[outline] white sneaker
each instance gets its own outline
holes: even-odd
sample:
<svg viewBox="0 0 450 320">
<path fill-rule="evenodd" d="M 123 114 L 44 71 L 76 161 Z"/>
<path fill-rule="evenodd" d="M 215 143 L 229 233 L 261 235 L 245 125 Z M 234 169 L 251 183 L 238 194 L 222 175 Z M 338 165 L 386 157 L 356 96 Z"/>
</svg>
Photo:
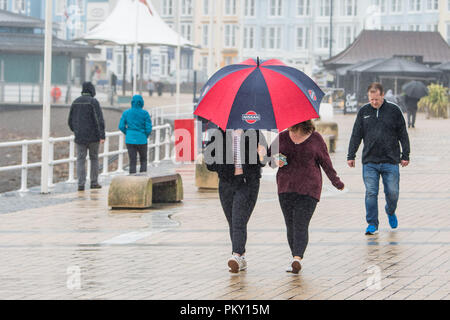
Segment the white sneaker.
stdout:
<svg viewBox="0 0 450 320">
<path fill-rule="evenodd" d="M 294 258 L 290 265 L 286 268 L 286 272 L 295 273 L 293 274 L 298 274 L 301 269 L 301 267 L 300 260 Z"/>
<path fill-rule="evenodd" d="M 300 260 L 296 259 L 293 259 L 293 260 L 291 264 L 292 271 L 291 272 L 295 274 L 298 274 L 301 269 L 301 265 Z"/>
<path fill-rule="evenodd" d="M 247 262 L 245 258 L 245 256 L 241 256 L 240 259 L 241 264 L 239 270 L 242 271 L 246 270 L 247 268 Z"/>
<path fill-rule="evenodd" d="M 247 267 L 247 263 L 245 259 L 245 257 L 241 257 L 234 255 L 228 259 L 228 267 L 230 268 L 230 272 L 234 273 L 238 273 L 238 272 L 246 269 Z"/>
</svg>

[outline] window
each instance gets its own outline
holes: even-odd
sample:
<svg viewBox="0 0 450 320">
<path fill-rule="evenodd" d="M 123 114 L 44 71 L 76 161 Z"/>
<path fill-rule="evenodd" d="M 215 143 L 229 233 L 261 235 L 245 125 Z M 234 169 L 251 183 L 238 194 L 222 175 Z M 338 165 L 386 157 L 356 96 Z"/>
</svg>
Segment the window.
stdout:
<svg viewBox="0 0 450 320">
<path fill-rule="evenodd" d="M 433 32 L 439 31 L 438 30 L 438 25 L 436 24 L 428 24 L 426 27 L 426 31 Z"/>
<path fill-rule="evenodd" d="M 282 15 L 282 10 L 283 0 L 270 0 L 269 16 L 272 17 L 281 17 Z"/>
<path fill-rule="evenodd" d="M 65 1 L 63 0 L 56 0 L 55 3 L 55 14 L 59 16 L 64 15 L 65 11 Z"/>
<path fill-rule="evenodd" d="M 209 46 L 209 24 L 203 24 L 202 27 L 202 45 L 205 47 Z"/>
<path fill-rule="evenodd" d="M 392 5 L 391 9 L 392 13 L 401 13 L 402 9 L 402 0 L 392 0 Z"/>
<path fill-rule="evenodd" d="M 181 15 L 184 16 L 191 16 L 192 14 L 192 0 L 181 0 Z"/>
<path fill-rule="evenodd" d="M 172 16 L 173 14 L 173 0 L 163 0 L 163 4 L 162 15 L 165 16 Z"/>
<path fill-rule="evenodd" d="M 0 0 L 0 9 L 5 10 L 7 10 L 7 6 L 8 0 Z"/>
<path fill-rule="evenodd" d="M 255 27 L 245 27 L 244 30 L 244 43 L 243 45 L 244 49 L 255 49 Z"/>
<path fill-rule="evenodd" d="M 225 47 L 228 48 L 236 47 L 236 35 L 237 25 L 233 24 L 225 24 L 224 27 L 224 31 Z"/>
<path fill-rule="evenodd" d="M 244 7 L 244 15 L 247 17 L 254 17 L 255 15 L 255 1 L 257 0 L 245 0 Z"/>
<path fill-rule="evenodd" d="M 387 0 L 372 0 L 372 5 L 377 6 L 380 12 L 381 13 L 386 13 L 387 11 Z"/>
<path fill-rule="evenodd" d="M 150 76 L 150 55 L 146 54 L 144 56 L 144 74 L 148 76 L 149 74 Z"/>
<path fill-rule="evenodd" d="M 190 23 L 181 23 L 180 26 L 180 31 L 182 36 L 186 39 L 190 41 L 192 40 L 192 28 Z"/>
<path fill-rule="evenodd" d="M 205 16 L 209 15 L 209 11 L 210 9 L 209 4 L 210 0 L 203 0 L 203 15 Z"/>
<path fill-rule="evenodd" d="M 341 16 L 355 16 L 357 13 L 357 0 L 341 0 L 340 3 L 341 12 Z"/>
<path fill-rule="evenodd" d="M 207 74 L 208 70 L 208 56 L 202 56 L 201 69 L 204 73 L 205 74 Z"/>
<path fill-rule="evenodd" d="M 25 13 L 25 0 L 13 0 L 13 11 L 17 13 Z"/>
<path fill-rule="evenodd" d="M 350 25 L 346 25 L 348 26 L 340 26 L 339 28 L 338 41 L 338 45 L 340 49 L 344 49 L 348 47 L 353 41 L 355 37 L 355 29 Z"/>
<path fill-rule="evenodd" d="M 163 76 L 167 76 L 168 74 L 168 70 L 169 66 L 168 61 L 168 57 L 167 53 L 162 53 L 160 57 L 161 62 L 160 67 L 160 74 Z"/>
<path fill-rule="evenodd" d="M 420 25 L 416 24 L 411 25 L 409 27 L 409 31 L 420 31 L 421 27 L 420 29 Z"/>
<path fill-rule="evenodd" d="M 330 1 L 332 0 L 320 0 L 320 9 L 319 16 L 330 16 Z"/>
<path fill-rule="evenodd" d="M 296 32 L 296 45 L 297 49 L 308 49 L 309 45 L 309 36 L 310 32 L 309 31 L 309 27 L 297 27 Z"/>
<path fill-rule="evenodd" d="M 311 0 L 297 0 L 297 15 L 300 16 L 310 16 L 311 8 Z"/>
<path fill-rule="evenodd" d="M 317 30 L 318 39 L 318 43 L 317 47 L 320 49 L 325 49 L 329 48 L 329 27 L 327 26 L 319 26 Z"/>
<path fill-rule="evenodd" d="M 437 11 L 439 6 L 439 0 L 427 0 L 427 10 L 430 11 Z"/>
<path fill-rule="evenodd" d="M 420 12 L 421 10 L 421 0 L 409 0 L 409 11 L 412 12 Z"/>
<path fill-rule="evenodd" d="M 266 49 L 266 29 L 265 27 L 261 27 L 261 35 L 260 33 L 261 37 L 260 39 L 261 41 L 261 49 Z"/>
<path fill-rule="evenodd" d="M 229 16 L 236 15 L 236 0 L 225 0 L 225 4 L 224 2 L 225 7 L 225 11 L 224 11 L 226 16 Z"/>
<path fill-rule="evenodd" d="M 123 55 L 122 53 L 118 53 L 115 55 L 116 59 L 116 68 L 117 66 L 116 73 L 118 75 L 123 75 Z"/>
<path fill-rule="evenodd" d="M 268 49 L 281 49 L 281 27 L 268 27 Z"/>
</svg>

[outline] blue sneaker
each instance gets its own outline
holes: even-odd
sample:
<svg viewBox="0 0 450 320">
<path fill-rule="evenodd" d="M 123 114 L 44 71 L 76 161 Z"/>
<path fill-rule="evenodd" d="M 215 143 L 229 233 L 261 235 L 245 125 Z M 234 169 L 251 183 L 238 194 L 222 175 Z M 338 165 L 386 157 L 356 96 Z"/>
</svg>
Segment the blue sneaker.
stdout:
<svg viewBox="0 0 450 320">
<path fill-rule="evenodd" d="M 398 221 L 396 216 L 395 213 L 391 215 L 388 215 L 389 223 L 392 229 L 396 229 L 398 225 Z"/>
<path fill-rule="evenodd" d="M 377 227 L 373 225 L 369 225 L 366 230 L 366 233 L 364 234 L 368 235 L 372 235 L 378 233 L 378 231 Z"/>
</svg>

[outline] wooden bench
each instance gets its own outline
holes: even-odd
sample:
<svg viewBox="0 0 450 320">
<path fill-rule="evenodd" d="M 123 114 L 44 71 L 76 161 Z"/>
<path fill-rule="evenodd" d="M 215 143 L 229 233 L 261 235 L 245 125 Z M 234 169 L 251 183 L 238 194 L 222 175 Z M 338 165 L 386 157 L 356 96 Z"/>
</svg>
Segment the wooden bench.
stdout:
<svg viewBox="0 0 450 320">
<path fill-rule="evenodd" d="M 153 203 L 173 203 L 183 201 L 183 188 L 181 176 L 178 174 L 134 174 L 136 175 L 120 176 L 114 177 L 109 188 L 108 199 L 108 206 L 113 209 L 118 208 L 147 208 L 151 207 Z"/>
</svg>

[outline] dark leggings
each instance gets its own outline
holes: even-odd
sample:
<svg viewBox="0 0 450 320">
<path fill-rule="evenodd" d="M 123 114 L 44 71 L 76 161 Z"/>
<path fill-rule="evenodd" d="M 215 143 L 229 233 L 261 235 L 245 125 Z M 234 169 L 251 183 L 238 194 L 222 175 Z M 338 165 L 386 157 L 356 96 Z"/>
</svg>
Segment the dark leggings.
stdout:
<svg viewBox="0 0 450 320">
<path fill-rule="evenodd" d="M 284 216 L 287 229 L 287 237 L 291 252 L 293 257 L 298 256 L 302 259 L 308 243 L 308 230 L 309 224 L 316 207 L 318 201 L 312 197 L 295 193 L 283 193 L 279 195 L 279 201 Z"/>
<path fill-rule="evenodd" d="M 257 178 L 250 180 L 245 179 L 243 176 L 236 176 L 230 181 L 219 180 L 219 193 L 221 204 L 229 225 L 229 229 L 233 252 L 242 255 L 245 253 L 245 249 L 247 238 L 247 225 L 256 203 L 259 191 L 260 183 L 259 179 Z"/>
<path fill-rule="evenodd" d="M 129 157 L 129 173 L 132 174 L 136 173 L 137 159 L 137 155 L 139 152 L 140 166 L 140 172 L 146 172 L 147 170 L 147 144 L 143 145 L 127 144 L 127 148 Z"/>
</svg>

